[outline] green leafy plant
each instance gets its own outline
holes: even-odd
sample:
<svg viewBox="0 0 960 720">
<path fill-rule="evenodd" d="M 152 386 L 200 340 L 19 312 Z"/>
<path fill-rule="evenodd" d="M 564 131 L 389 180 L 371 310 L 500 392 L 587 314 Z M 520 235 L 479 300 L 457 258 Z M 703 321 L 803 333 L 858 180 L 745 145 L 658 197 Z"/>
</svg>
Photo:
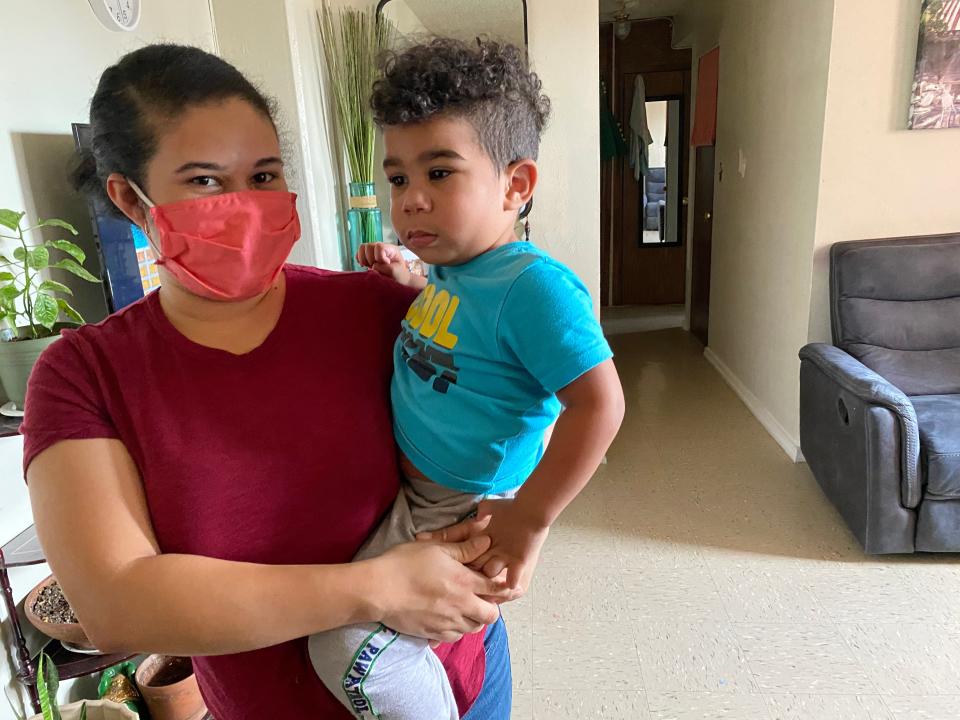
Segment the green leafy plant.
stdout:
<svg viewBox="0 0 960 720">
<path fill-rule="evenodd" d="M 41 717 L 45 720 L 62 720 L 58 701 L 56 696 L 59 685 L 59 675 L 55 664 L 46 652 L 42 652 L 39 657 L 36 681 L 37 694 L 41 707 Z M 5 697 L 17 720 L 26 720 L 14 707 L 9 697 L 4 689 Z M 80 707 L 79 720 L 87 720 L 87 706 L 85 702 Z"/>
<path fill-rule="evenodd" d="M 372 183 L 375 145 L 375 128 L 370 101 L 373 85 L 379 74 L 378 59 L 381 52 L 390 45 L 393 37 L 393 26 L 386 20 L 378 20 L 372 7 L 366 10 L 341 9 L 335 13 L 327 0 L 318 12 L 322 45 L 334 99 L 338 123 L 346 149 L 351 183 Z"/>
<path fill-rule="evenodd" d="M 62 720 L 58 701 L 56 696 L 59 685 L 59 677 L 55 663 L 51 659 L 46 653 L 40 653 L 37 672 L 37 692 L 43 720 Z M 86 702 L 81 707 L 79 720 L 86 720 L 87 711 Z"/>
<path fill-rule="evenodd" d="M 87 257 L 81 248 L 69 240 L 61 239 L 34 244 L 27 244 L 26 235 L 42 228 L 59 228 L 77 236 L 77 230 L 67 222 L 54 218 L 39 220 L 35 226 L 22 227 L 25 213 L 0 208 L 0 238 L 19 243 L 12 253 L 12 258 L 5 253 L 0 255 L 0 321 L 5 321 L 15 328 L 29 329 L 29 337 L 34 339 L 51 336 L 56 323 L 62 315 L 72 322 L 82 324 L 83 318 L 61 295 L 69 296 L 74 294 L 66 285 L 44 277 L 42 271 L 52 268 L 61 269 L 89 282 L 101 282 L 82 266 Z M 61 253 L 60 259 L 54 259 L 53 253 Z M 4 234 L 4 228 L 16 234 Z"/>
</svg>

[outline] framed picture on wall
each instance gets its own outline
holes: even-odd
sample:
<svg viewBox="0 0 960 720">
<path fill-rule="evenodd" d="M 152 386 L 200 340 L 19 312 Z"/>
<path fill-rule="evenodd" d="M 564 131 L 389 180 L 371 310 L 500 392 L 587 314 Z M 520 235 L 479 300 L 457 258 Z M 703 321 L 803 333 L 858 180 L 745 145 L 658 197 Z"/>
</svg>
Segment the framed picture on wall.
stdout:
<svg viewBox="0 0 960 720">
<path fill-rule="evenodd" d="M 916 66 L 909 111 L 908 128 L 919 129 L 960 128 L 960 0 L 924 0 L 922 7 Z"/>
</svg>

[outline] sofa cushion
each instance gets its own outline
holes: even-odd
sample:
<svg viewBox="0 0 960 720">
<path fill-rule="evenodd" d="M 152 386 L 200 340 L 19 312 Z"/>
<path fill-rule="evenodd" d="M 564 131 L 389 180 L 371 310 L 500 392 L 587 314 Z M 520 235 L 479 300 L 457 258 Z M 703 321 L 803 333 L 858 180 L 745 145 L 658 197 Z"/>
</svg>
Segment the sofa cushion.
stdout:
<svg viewBox="0 0 960 720">
<path fill-rule="evenodd" d="M 835 244 L 831 249 L 831 293 L 834 342 L 908 395 L 919 396 L 960 393 L 960 270 L 960 234 Z"/>
<path fill-rule="evenodd" d="M 921 456 L 926 478 L 926 496 L 932 497 L 960 499 L 960 395 L 930 395 L 909 398 L 916 409 L 921 447 Z"/>
</svg>

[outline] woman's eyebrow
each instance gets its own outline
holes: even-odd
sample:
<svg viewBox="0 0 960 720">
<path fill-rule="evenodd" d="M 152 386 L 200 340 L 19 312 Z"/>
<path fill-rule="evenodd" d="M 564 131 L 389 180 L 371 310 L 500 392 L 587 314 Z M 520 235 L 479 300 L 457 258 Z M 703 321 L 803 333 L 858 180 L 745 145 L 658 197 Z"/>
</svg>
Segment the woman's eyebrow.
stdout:
<svg viewBox="0 0 960 720">
<path fill-rule="evenodd" d="M 210 170 L 222 172 L 226 170 L 224 167 L 215 163 L 209 162 L 194 161 L 183 164 L 175 170 L 177 174 L 196 169 Z"/>
<path fill-rule="evenodd" d="M 220 172 L 225 172 L 226 168 L 216 163 L 199 161 L 192 161 L 182 165 L 174 171 L 176 174 L 199 169 Z M 271 156 L 258 160 L 253 167 L 257 168 L 269 165 L 278 164 L 283 165 L 282 158 Z"/>
</svg>

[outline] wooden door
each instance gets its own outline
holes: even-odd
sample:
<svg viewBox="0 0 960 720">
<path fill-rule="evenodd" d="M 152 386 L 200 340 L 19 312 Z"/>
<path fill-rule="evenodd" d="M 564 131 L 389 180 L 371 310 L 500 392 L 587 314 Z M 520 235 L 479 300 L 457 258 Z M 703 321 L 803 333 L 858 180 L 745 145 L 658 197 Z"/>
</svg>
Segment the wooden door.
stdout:
<svg viewBox="0 0 960 720">
<path fill-rule="evenodd" d="M 685 300 L 686 232 L 686 206 L 668 207 L 667 212 L 678 213 L 677 244 L 654 245 L 643 243 L 644 179 L 637 181 L 627 161 L 623 159 L 620 177 L 620 197 L 618 218 L 619 232 L 614 235 L 615 252 L 619 254 L 619 277 L 614 277 L 614 304 L 631 305 L 660 304 L 683 304 Z M 667 140 L 681 144 L 680 160 L 668 168 L 668 173 L 677 172 L 679 180 L 678 200 L 686 194 L 689 136 L 689 119 L 688 115 L 690 75 L 689 71 L 642 72 L 648 102 L 656 100 L 679 99 L 680 117 L 680 137 Z M 618 77 L 622 99 L 621 107 L 631 109 L 637 73 L 628 71 Z"/>
<path fill-rule="evenodd" d="M 634 22 L 630 34 L 623 40 L 613 39 L 611 25 L 601 25 L 601 76 L 610 79 L 611 108 L 623 128 L 628 132 L 635 78 L 639 73 L 643 76 L 647 100 L 679 98 L 681 122 L 675 141 L 681 151 L 676 175 L 679 179 L 677 230 L 678 245 L 644 244 L 642 240 L 643 187 L 635 179 L 627 158 L 617 158 L 612 169 L 602 177 L 601 193 L 609 182 L 609 196 L 604 198 L 603 211 L 612 213 L 609 229 L 602 223 L 602 234 L 610 233 L 609 256 L 605 257 L 604 239 L 602 243 L 602 273 L 607 272 L 609 287 L 604 282 L 603 295 L 609 294 L 611 305 L 642 304 L 683 304 L 685 297 L 687 207 L 684 202 L 689 167 L 690 85 L 691 50 L 672 48 L 672 22 L 661 20 Z"/>
<path fill-rule="evenodd" d="M 714 200 L 714 146 L 703 146 L 696 149 L 695 164 L 695 190 L 693 220 L 692 255 L 692 275 L 690 321 L 690 330 L 705 347 L 708 343 L 708 336 L 712 235 Z"/>
</svg>

